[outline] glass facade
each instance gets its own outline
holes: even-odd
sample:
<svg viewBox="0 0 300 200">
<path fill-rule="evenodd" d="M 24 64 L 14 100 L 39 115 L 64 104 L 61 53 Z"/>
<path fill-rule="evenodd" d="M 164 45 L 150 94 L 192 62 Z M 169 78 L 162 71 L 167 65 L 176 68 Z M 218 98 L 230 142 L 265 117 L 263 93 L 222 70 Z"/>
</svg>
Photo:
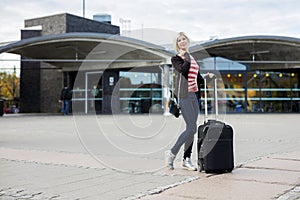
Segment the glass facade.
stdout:
<svg viewBox="0 0 300 200">
<path fill-rule="evenodd" d="M 289 69 L 263 70 L 263 66 L 261 70 L 247 70 L 246 65 L 243 70 L 233 66 L 233 61 L 227 61 L 227 67 L 224 67 L 224 60 L 221 61 L 214 58 L 210 58 L 210 62 L 215 64 L 205 65 L 205 62 L 202 63 L 202 73 L 210 72 L 214 72 L 219 75 L 218 85 L 219 103 L 226 102 L 226 112 L 230 113 L 247 112 L 274 112 L 278 113 L 287 112 L 293 112 L 295 113 L 300 111 L 300 98 L 299 73 L 297 69 Z M 231 67 L 234 70 L 230 70 Z"/>
<path fill-rule="evenodd" d="M 292 72 L 270 71 L 256 71 L 252 72 L 248 72 L 248 76 L 249 80 L 247 81 L 248 99 L 251 103 L 251 109 L 248 111 L 255 112 L 299 112 L 299 105 L 300 101 L 299 97 L 298 78 L 298 74 Z"/>
<path fill-rule="evenodd" d="M 248 112 L 257 113 L 296 113 L 300 112 L 300 102 L 299 69 L 290 69 L 262 70 L 264 67 L 259 70 L 250 70 L 251 67 L 225 59 L 219 58 L 210 58 L 199 62 L 202 74 L 209 72 L 215 73 L 218 77 L 218 97 L 219 113 L 244 113 Z M 115 89 L 118 100 L 116 105 L 121 107 L 117 110 L 122 113 L 146 113 L 150 112 L 157 113 L 163 113 L 167 104 L 165 105 L 163 81 L 164 72 L 160 66 L 154 67 L 141 67 L 137 69 L 119 69 L 117 73 L 119 78 Z M 82 78 L 85 81 L 81 88 L 77 87 L 73 88 L 73 102 L 78 108 L 86 113 L 102 113 L 105 106 L 110 106 L 111 100 L 109 99 L 104 102 L 103 92 L 106 86 L 103 80 L 103 71 L 95 71 L 93 72 L 85 72 Z M 209 99 L 208 104 L 209 112 L 214 112 L 213 84 L 208 85 L 208 95 Z M 172 79 L 173 69 L 171 66 L 169 72 L 169 88 L 171 91 L 172 85 Z M 204 111 L 203 91 L 202 93 L 202 99 L 200 107 L 202 112 Z"/>
</svg>

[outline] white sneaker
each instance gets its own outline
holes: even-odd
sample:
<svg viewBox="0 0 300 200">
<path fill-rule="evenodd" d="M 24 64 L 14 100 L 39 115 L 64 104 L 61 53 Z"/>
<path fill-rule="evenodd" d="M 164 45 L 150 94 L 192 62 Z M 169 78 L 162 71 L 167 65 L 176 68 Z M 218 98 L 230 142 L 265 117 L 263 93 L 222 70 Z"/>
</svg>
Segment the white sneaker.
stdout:
<svg viewBox="0 0 300 200">
<path fill-rule="evenodd" d="M 169 150 L 165 152 L 165 157 L 166 167 L 171 170 L 174 170 L 174 166 L 173 164 L 176 156 Z"/>
<path fill-rule="evenodd" d="M 198 170 L 197 169 L 192 163 L 190 158 L 185 158 L 187 159 L 183 159 L 183 165 L 182 163 L 183 168 L 189 170 L 194 171 Z"/>
</svg>

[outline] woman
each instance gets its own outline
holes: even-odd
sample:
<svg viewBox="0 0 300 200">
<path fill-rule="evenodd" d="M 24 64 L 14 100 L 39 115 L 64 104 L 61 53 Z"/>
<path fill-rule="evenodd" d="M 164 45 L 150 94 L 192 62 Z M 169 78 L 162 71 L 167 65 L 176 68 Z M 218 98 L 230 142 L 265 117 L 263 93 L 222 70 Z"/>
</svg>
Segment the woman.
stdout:
<svg viewBox="0 0 300 200">
<path fill-rule="evenodd" d="M 198 169 L 192 164 L 191 159 L 192 148 L 194 139 L 194 135 L 197 131 L 197 121 L 199 109 L 198 98 L 200 90 L 200 86 L 204 81 L 200 74 L 200 70 L 199 66 L 194 58 L 190 55 L 188 50 L 190 43 L 190 41 L 186 34 L 180 31 L 177 36 L 175 42 L 175 48 L 178 55 L 171 57 L 172 64 L 175 69 L 176 76 L 176 80 L 175 93 L 179 100 L 179 104 L 181 108 L 181 113 L 186 124 L 186 128 L 180 135 L 173 147 L 165 153 L 167 167 L 172 170 L 174 169 L 173 163 L 182 145 L 184 144 L 184 149 L 183 168 L 194 171 Z M 212 73 L 208 73 L 209 77 L 213 77 Z"/>
</svg>

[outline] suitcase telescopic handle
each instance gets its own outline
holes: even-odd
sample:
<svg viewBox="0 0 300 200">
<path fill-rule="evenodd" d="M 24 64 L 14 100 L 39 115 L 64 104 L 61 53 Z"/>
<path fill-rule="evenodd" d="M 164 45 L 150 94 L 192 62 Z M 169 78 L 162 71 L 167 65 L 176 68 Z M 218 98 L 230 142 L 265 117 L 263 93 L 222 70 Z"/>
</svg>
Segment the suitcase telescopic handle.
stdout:
<svg viewBox="0 0 300 200">
<path fill-rule="evenodd" d="M 208 102 L 207 93 L 207 77 L 210 75 L 206 74 L 202 77 L 204 77 L 204 94 L 205 110 L 205 122 L 208 122 L 208 105 L 207 100 Z M 215 118 L 217 121 L 218 113 L 218 105 L 217 88 L 217 78 L 215 75 L 212 77 L 214 80 L 214 94 L 215 110 Z"/>
</svg>

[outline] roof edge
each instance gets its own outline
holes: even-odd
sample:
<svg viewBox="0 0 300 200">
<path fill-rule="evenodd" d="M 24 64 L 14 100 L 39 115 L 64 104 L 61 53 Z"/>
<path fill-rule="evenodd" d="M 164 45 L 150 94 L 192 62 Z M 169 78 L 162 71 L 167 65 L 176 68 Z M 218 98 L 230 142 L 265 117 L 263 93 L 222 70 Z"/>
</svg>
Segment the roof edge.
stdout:
<svg viewBox="0 0 300 200">
<path fill-rule="evenodd" d="M 291 37 L 287 36 L 266 35 L 251 35 L 249 36 L 243 36 L 233 37 L 221 39 L 217 39 L 209 41 L 204 42 L 200 44 L 197 44 L 191 47 L 191 51 L 198 49 L 199 47 L 204 48 L 209 46 L 213 46 L 218 44 L 235 42 L 240 41 L 247 41 L 251 40 L 256 41 L 262 40 L 279 41 L 295 43 L 299 43 L 300 46 L 300 38 Z"/>
<path fill-rule="evenodd" d="M 170 56 L 174 54 L 173 53 L 165 49 L 165 47 L 144 41 L 132 38 L 117 35 L 102 33 L 79 32 L 72 32 L 74 33 L 52 34 L 54 35 L 41 36 L 24 39 L 14 42 L 8 44 L 4 46 L 0 46 L 0 53 L 3 53 L 15 50 L 16 49 L 24 47 L 24 46 L 36 44 L 43 42 L 48 42 L 62 40 L 67 40 L 65 39 L 73 40 L 71 39 L 77 40 L 84 39 L 97 40 L 101 41 L 102 40 L 108 40 L 117 41 L 127 44 L 125 43 L 129 44 L 152 49 L 156 49 Z"/>
</svg>

